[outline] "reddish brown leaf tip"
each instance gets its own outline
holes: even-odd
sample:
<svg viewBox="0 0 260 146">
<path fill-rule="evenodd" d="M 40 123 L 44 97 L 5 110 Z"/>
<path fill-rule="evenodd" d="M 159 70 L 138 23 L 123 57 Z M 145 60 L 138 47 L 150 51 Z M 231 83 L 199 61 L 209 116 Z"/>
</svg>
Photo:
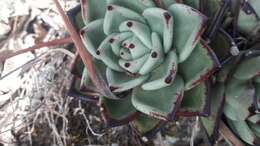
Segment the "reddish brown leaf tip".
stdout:
<svg viewBox="0 0 260 146">
<path fill-rule="evenodd" d="M 116 40 L 113 38 L 112 38 L 108 41 L 111 43 L 112 43 Z"/>
<path fill-rule="evenodd" d="M 151 54 L 152 58 L 157 58 L 158 54 L 157 52 L 154 52 Z"/>
<path fill-rule="evenodd" d="M 127 22 L 127 26 L 130 27 L 132 27 L 133 23 L 134 22 L 129 21 L 131 22 Z"/>
<path fill-rule="evenodd" d="M 167 24 L 168 24 L 170 19 L 171 19 L 171 15 L 167 12 L 166 12 L 164 13 L 163 14 L 165 19 Z"/>
<path fill-rule="evenodd" d="M 170 84 L 171 83 L 173 78 L 171 76 L 167 76 L 165 79 L 165 83 Z"/>
<path fill-rule="evenodd" d="M 117 89 L 119 88 L 117 87 L 111 86 L 109 87 L 112 92 L 116 90 Z"/>
<path fill-rule="evenodd" d="M 113 10 L 113 6 L 112 5 L 108 5 L 107 8 L 108 12 L 109 11 Z"/>
<path fill-rule="evenodd" d="M 131 49 L 135 48 L 135 45 L 131 43 L 129 46 L 130 50 Z"/>
<path fill-rule="evenodd" d="M 175 64 L 173 64 L 171 69 L 170 72 L 165 79 L 165 83 L 170 84 L 172 82 L 173 78 L 173 77 L 176 72 Z"/>
<path fill-rule="evenodd" d="M 100 55 L 100 51 L 98 49 L 96 52 L 97 55 Z"/>
<path fill-rule="evenodd" d="M 260 145 L 260 140 L 258 139 L 254 139 L 253 143 L 255 146 Z"/>
<path fill-rule="evenodd" d="M 130 63 L 126 63 L 123 65 L 127 68 L 130 67 L 131 64 Z"/>
<path fill-rule="evenodd" d="M 85 31 L 86 30 L 81 30 L 80 33 L 80 35 L 84 35 Z"/>
</svg>

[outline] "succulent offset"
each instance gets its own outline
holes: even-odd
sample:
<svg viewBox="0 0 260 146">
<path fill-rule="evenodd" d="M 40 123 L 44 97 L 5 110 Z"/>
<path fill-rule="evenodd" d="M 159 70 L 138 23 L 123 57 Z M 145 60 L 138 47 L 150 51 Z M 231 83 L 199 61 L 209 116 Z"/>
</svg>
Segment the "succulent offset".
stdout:
<svg viewBox="0 0 260 146">
<path fill-rule="evenodd" d="M 248 54 L 251 57 L 246 57 L 239 62 L 230 78 L 227 82 L 225 94 L 226 92 L 226 100 L 224 110 L 224 114 L 227 120 L 227 122 L 230 126 L 243 141 L 252 145 L 260 145 L 260 124 L 259 126 L 260 116 L 259 112 L 260 106 L 260 79 L 259 75 L 260 69 L 259 62 L 260 64 L 260 55 L 255 56 L 251 56 L 249 51 Z M 253 54 L 257 52 L 252 51 Z"/>
<path fill-rule="evenodd" d="M 237 28 L 242 35 L 252 43 L 251 47 L 245 46 L 240 48 L 241 50 L 238 56 L 231 58 L 227 63 L 223 65 L 221 69 L 216 76 L 216 81 L 211 94 L 211 100 L 212 104 L 211 109 L 211 116 L 207 118 L 200 118 L 205 127 L 209 135 L 216 139 L 217 130 L 219 125 L 218 121 L 220 120 L 222 112 L 224 113 L 224 120 L 235 134 L 237 136 L 246 144 L 253 145 L 260 145 L 260 127 L 259 123 L 260 119 L 259 111 L 260 85 L 259 87 L 260 59 L 260 54 L 257 39 L 259 39 L 259 27 L 260 1 L 254 0 L 247 1 L 242 1 L 238 10 L 237 21 Z M 227 45 L 227 40 L 221 32 L 216 39 L 222 39 L 221 52 L 217 51 L 218 57 L 225 56 L 232 45 Z M 230 14 L 226 14 L 226 19 L 231 18 Z"/>
<path fill-rule="evenodd" d="M 149 137 L 159 130 L 166 121 L 173 121 L 178 116 L 202 116 L 201 121 L 210 136 L 216 136 L 219 122 L 223 111 L 224 119 L 235 134 L 244 142 L 251 145 L 260 144 L 259 115 L 260 82 L 259 53 L 254 46 L 259 38 L 260 0 L 243 0 L 239 1 L 229 0 L 139 0 L 81 0 L 81 13 L 84 24 L 79 21 L 76 25 L 81 28 L 80 35 L 87 50 L 92 56 L 92 60 L 97 70 L 106 82 L 111 92 L 115 95 L 117 99 L 100 94 L 97 102 L 104 120 L 108 127 L 116 126 L 129 123 L 142 135 Z M 87 68 L 84 68 L 80 85 L 81 90 L 89 90 L 97 92 L 89 77 Z"/>
</svg>

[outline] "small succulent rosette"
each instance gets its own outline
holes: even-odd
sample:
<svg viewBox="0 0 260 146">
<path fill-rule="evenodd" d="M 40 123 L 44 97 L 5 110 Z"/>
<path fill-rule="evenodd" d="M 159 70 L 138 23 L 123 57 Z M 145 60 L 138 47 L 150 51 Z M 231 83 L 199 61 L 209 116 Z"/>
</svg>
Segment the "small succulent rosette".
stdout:
<svg viewBox="0 0 260 146">
<path fill-rule="evenodd" d="M 239 136 L 245 143 L 252 145 L 260 145 L 260 124 L 259 126 L 260 116 L 259 112 L 260 110 L 260 68 L 259 64 L 260 62 L 260 55 L 259 51 L 249 51 L 238 63 L 235 69 L 233 67 L 233 73 L 227 82 L 225 94 L 226 102 L 225 100 L 224 114 L 226 118 L 228 124 L 235 134 Z"/>
<path fill-rule="evenodd" d="M 259 126 L 260 116 L 259 112 L 260 110 L 260 65 L 260 50 L 249 50 L 244 52 L 239 56 L 233 59 L 222 68 L 217 77 L 217 83 L 213 89 L 212 101 L 213 105 L 211 108 L 212 113 L 210 117 L 206 118 L 202 118 L 202 122 L 207 130 L 208 134 L 216 138 L 218 127 L 222 112 L 224 112 L 224 120 L 231 129 L 235 135 L 239 137 L 246 145 L 260 145 L 260 124 Z"/>
<path fill-rule="evenodd" d="M 81 0 L 82 14 L 85 26 L 81 31 L 81 38 L 88 52 L 92 55 L 92 59 L 97 69 L 103 76 L 110 89 L 118 98 L 117 100 L 104 96 L 100 95 L 99 105 L 104 119 L 109 126 L 116 126 L 130 122 L 142 134 L 150 133 L 165 121 L 170 121 L 175 119 L 176 115 L 190 116 L 195 115 L 207 115 L 208 111 L 207 101 L 209 89 L 209 85 L 206 81 L 219 65 L 217 58 L 210 47 L 200 38 L 205 28 L 206 17 L 202 15 L 199 11 L 189 6 L 170 0 L 161 0 L 160 3 L 150 0 Z M 82 77 L 82 85 L 87 87 L 92 86 L 88 76 L 86 67 Z"/>
</svg>

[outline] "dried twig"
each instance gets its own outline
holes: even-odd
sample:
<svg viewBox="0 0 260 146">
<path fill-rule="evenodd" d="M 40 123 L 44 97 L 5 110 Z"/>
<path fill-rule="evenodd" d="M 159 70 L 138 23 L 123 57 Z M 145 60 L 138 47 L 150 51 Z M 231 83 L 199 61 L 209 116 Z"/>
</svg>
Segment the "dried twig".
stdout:
<svg viewBox="0 0 260 146">
<path fill-rule="evenodd" d="M 69 43 L 73 42 L 72 41 L 70 37 L 66 37 L 68 38 L 57 39 L 47 42 L 40 43 L 28 48 L 16 51 L 16 52 L 9 51 L 5 53 L 4 52 L 0 54 L 0 62 L 2 62 L 9 58 L 28 52 L 33 51 L 37 49 L 43 48 L 44 47 L 48 47 L 58 45 Z"/>
<path fill-rule="evenodd" d="M 235 146 L 246 146 L 238 139 L 237 138 L 230 130 L 225 124 L 222 120 L 220 123 L 219 131 L 220 133 L 229 144 L 230 142 L 230 145 Z"/>
<path fill-rule="evenodd" d="M 0 76 L 0 80 L 1 80 L 7 77 L 13 73 L 19 70 L 19 69 L 28 68 L 28 66 L 32 66 L 43 59 L 45 57 L 48 55 L 50 54 L 48 53 L 55 52 L 61 52 L 67 55 L 72 58 L 76 57 L 75 56 L 74 54 L 67 50 L 62 48 L 57 48 L 57 49 L 49 51 L 46 53 L 42 54 L 35 58 L 16 68 L 2 76 Z"/>
</svg>

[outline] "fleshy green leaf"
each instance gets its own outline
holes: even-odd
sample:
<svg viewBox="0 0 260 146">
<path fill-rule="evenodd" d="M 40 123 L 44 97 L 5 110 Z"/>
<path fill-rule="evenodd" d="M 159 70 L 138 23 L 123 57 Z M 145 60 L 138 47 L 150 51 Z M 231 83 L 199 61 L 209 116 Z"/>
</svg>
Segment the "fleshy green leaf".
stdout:
<svg viewBox="0 0 260 146">
<path fill-rule="evenodd" d="M 170 13 L 167 12 L 167 11 L 160 8 L 149 8 L 144 11 L 143 15 L 146 19 L 152 31 L 158 33 L 162 39 L 163 43 L 164 52 L 166 53 L 171 49 L 173 41 L 173 18 Z"/>
<path fill-rule="evenodd" d="M 256 114 L 248 118 L 248 121 L 252 123 L 256 124 L 260 122 L 260 114 Z"/>
<path fill-rule="evenodd" d="M 136 73 L 141 69 L 148 57 L 148 54 L 145 55 L 137 59 L 133 60 L 129 60 L 119 59 L 119 65 L 126 70 L 131 73 L 134 74 Z"/>
<path fill-rule="evenodd" d="M 154 129 L 158 127 L 160 125 L 161 121 L 157 119 L 151 117 L 143 114 L 142 114 L 136 118 L 136 119 L 131 122 L 131 123 L 135 129 L 136 129 L 140 136 L 141 135 L 147 135 L 147 134 L 152 132 L 153 130 Z"/>
<path fill-rule="evenodd" d="M 249 123 L 248 121 L 248 123 L 249 127 L 253 130 L 257 137 L 258 136 L 260 139 L 260 124 L 259 126 L 260 120 L 260 114 L 258 114 L 260 113 L 256 114 L 248 118 Z"/>
<path fill-rule="evenodd" d="M 244 141 L 252 145 L 255 145 L 255 140 L 257 139 L 253 132 L 252 131 L 248 126 L 246 122 L 244 121 L 235 121 L 228 119 L 227 120 L 228 124 L 229 124 L 234 132 L 239 135 L 240 138 Z"/>
<path fill-rule="evenodd" d="M 116 126 L 130 122 L 130 120 L 133 120 L 133 117 L 137 116 L 136 114 L 136 110 L 133 106 L 131 102 L 131 93 L 128 93 L 128 95 L 122 99 L 116 100 L 109 99 L 104 97 L 101 97 L 101 111 L 105 119 L 108 126 Z"/>
<path fill-rule="evenodd" d="M 183 0 L 184 4 L 188 5 L 196 9 L 199 9 L 200 0 Z M 208 1 L 209 1 L 210 0 L 208 0 Z"/>
<path fill-rule="evenodd" d="M 107 0 L 108 2 L 108 4 L 112 4 L 120 6 L 131 9 L 140 14 L 142 14 L 142 12 L 146 9 L 151 7 L 155 7 L 155 5 L 153 1 L 151 0 Z"/>
<path fill-rule="evenodd" d="M 80 88 L 83 89 L 94 90 L 92 91 L 96 90 L 96 89 L 94 85 L 90 79 L 90 78 L 88 74 L 87 69 L 85 66 L 84 69 L 82 73 L 81 83 L 80 84 Z M 92 61 L 95 67 L 96 71 L 98 71 L 102 77 L 103 78 L 107 77 L 105 75 L 106 68 L 107 68 L 103 62 L 96 59 L 92 59 Z"/>
<path fill-rule="evenodd" d="M 135 12 L 130 9 L 123 7 L 122 7 L 115 5 L 108 5 L 104 20 L 104 31 L 106 35 L 113 33 L 119 32 L 119 25 L 123 22 L 129 20 L 133 20 L 137 21 L 141 23 L 145 23 L 145 19 L 139 14 Z"/>
<path fill-rule="evenodd" d="M 204 110 L 209 110 L 208 107 L 210 107 L 206 104 L 210 102 L 209 99 L 209 87 L 208 83 L 204 82 L 199 85 L 189 90 L 184 92 L 184 95 L 181 106 L 181 109 L 178 111 L 184 114 L 192 114 L 203 115 L 206 111 Z"/>
<path fill-rule="evenodd" d="M 121 45 L 123 41 L 124 41 L 131 38 L 132 37 L 132 33 L 128 32 L 124 32 L 120 33 L 116 33 L 112 35 L 109 41 L 111 44 L 112 50 L 114 54 L 118 56 L 123 55 L 119 53 L 121 52 L 120 51 L 122 47 Z"/>
<path fill-rule="evenodd" d="M 119 29 L 122 32 L 126 31 L 130 31 L 133 32 L 134 35 L 139 38 L 140 41 L 149 48 L 152 48 L 151 34 L 151 30 L 150 29 L 147 25 L 137 21 L 127 20 L 129 21 L 124 21 L 124 22 L 120 24 Z"/>
<path fill-rule="evenodd" d="M 249 126 L 254 133 L 259 139 L 260 136 L 260 126 L 256 124 L 248 123 Z"/>
<path fill-rule="evenodd" d="M 239 64 L 235 72 L 234 77 L 241 80 L 248 80 L 252 78 L 260 73 L 260 56 L 256 57 L 243 61 L 240 65 Z"/>
<path fill-rule="evenodd" d="M 139 70 L 139 74 L 143 75 L 148 73 L 150 72 L 161 64 L 164 60 L 164 54 L 160 38 L 158 34 L 154 32 L 152 34 L 152 47 L 153 45 L 152 49 L 149 54 L 150 54 L 148 59 L 146 61 L 142 68 Z M 134 50 L 139 50 L 139 48 L 138 48 Z M 132 48 L 131 50 L 133 50 Z"/>
<path fill-rule="evenodd" d="M 114 51 L 113 53 L 110 41 L 112 37 L 113 39 L 113 36 L 109 36 L 104 40 L 103 41 L 98 48 L 96 52 L 98 58 L 102 60 L 104 64 L 105 64 L 110 68 L 120 72 L 121 72 L 124 70 L 119 66 L 118 61 L 119 57 L 114 54 Z"/>
<path fill-rule="evenodd" d="M 219 65 L 217 58 L 212 50 L 202 41 L 199 43 L 198 43 L 194 50 L 186 61 L 180 64 L 179 65 L 179 71 L 181 75 L 184 79 L 185 83 L 185 89 L 188 90 L 199 84 L 204 81 L 208 79 L 208 78 Z"/>
<path fill-rule="evenodd" d="M 136 59 L 141 57 L 146 54 L 151 50 L 145 46 L 139 39 L 138 37 L 134 36 L 128 44 L 126 42 L 125 46 L 129 51 L 133 59 Z"/>
<path fill-rule="evenodd" d="M 141 87 L 137 88 L 134 89 L 132 98 L 132 102 L 134 106 L 137 110 L 154 117 L 164 120 L 172 120 L 173 116 L 178 108 L 182 98 L 183 94 L 183 89 L 184 85 L 183 81 L 180 77 L 176 76 L 174 83 L 170 86 L 156 90 L 147 91 L 142 89 Z"/>
<path fill-rule="evenodd" d="M 122 47 L 121 46 L 119 53 L 120 51 L 120 58 L 122 58 L 122 60 L 128 61 L 133 60 L 133 58 L 129 50 L 129 49 Z"/>
<path fill-rule="evenodd" d="M 225 103 L 224 110 L 225 116 L 228 116 L 229 119 L 236 121 L 244 120 L 248 117 L 250 113 L 244 110 L 240 113 L 237 113 L 237 108 L 235 108 L 231 105 L 229 103 Z"/>
<path fill-rule="evenodd" d="M 221 70 L 219 70 L 218 74 L 215 76 L 218 78 L 216 78 L 218 82 L 222 82 L 222 83 L 226 82 L 229 78 L 231 76 L 229 76 L 231 71 L 235 69 L 239 60 L 238 58 L 234 58 L 228 61 L 228 62 L 221 66 Z"/>
<path fill-rule="evenodd" d="M 172 15 L 174 20 L 174 24 L 173 39 L 174 37 L 173 44 L 175 49 L 176 47 L 179 60 L 179 62 L 182 62 L 186 60 L 189 56 L 200 39 L 200 37 L 204 30 L 205 16 L 204 16 L 196 10 L 186 5 L 180 4 L 174 4 L 169 7 L 169 11 Z"/>
<path fill-rule="evenodd" d="M 132 76 L 128 75 L 125 73 L 117 72 L 112 70 L 108 68 L 107 67 L 106 74 L 108 83 L 110 88 L 113 89 L 113 92 L 120 92 L 128 90 L 133 88 L 139 85 L 148 79 L 149 75 L 149 74 L 141 76 Z"/>
<path fill-rule="evenodd" d="M 170 51 L 167 55 L 165 60 L 164 61 L 161 65 L 151 72 L 151 77 L 147 82 L 142 85 L 142 89 L 145 90 L 155 90 L 169 86 L 171 86 L 172 83 L 174 83 L 175 77 L 177 73 L 177 66 L 178 62 L 177 61 L 177 57 L 174 51 Z"/>
<path fill-rule="evenodd" d="M 86 48 L 91 55 L 96 58 L 100 58 L 99 57 L 96 53 L 97 49 L 100 44 L 105 38 L 106 36 L 103 31 L 103 19 L 99 19 L 99 20 L 94 21 L 85 26 L 81 31 L 81 38 Z"/>
<path fill-rule="evenodd" d="M 150 52 L 150 48 L 147 48 L 138 37 L 134 36 L 129 40 L 127 40 L 123 42 L 123 46 L 128 49 L 133 59 L 137 59 Z"/>
<path fill-rule="evenodd" d="M 251 87 L 249 85 L 247 81 L 243 81 L 233 78 L 228 82 L 228 84 L 226 90 L 226 101 L 224 111 L 225 115 L 233 120 L 245 120 L 250 114 L 250 112 L 248 110 L 252 103 L 252 101 L 254 94 L 254 89 Z M 239 113 L 237 112 L 238 110 L 239 112 Z"/>
<path fill-rule="evenodd" d="M 260 75 L 259 75 L 255 77 L 254 80 L 255 83 L 260 83 Z"/>
<path fill-rule="evenodd" d="M 91 22 L 98 19 L 104 18 L 105 14 L 106 6 L 106 0 L 81 0 L 81 5 L 82 17 L 86 25 Z"/>
<path fill-rule="evenodd" d="M 204 2 L 204 6 L 203 13 L 204 14 L 209 17 L 212 18 L 216 13 L 219 9 L 221 4 L 221 1 L 217 0 L 207 0 Z M 183 0 L 183 3 L 192 7 L 196 9 L 200 9 L 200 5 L 202 4 L 199 4 L 203 1 L 199 0 Z"/>
<path fill-rule="evenodd" d="M 172 4 L 179 3 L 183 3 L 179 1 L 183 1 L 181 0 L 160 0 L 161 4 L 163 8 L 168 9 L 168 7 L 172 5 Z"/>
</svg>

